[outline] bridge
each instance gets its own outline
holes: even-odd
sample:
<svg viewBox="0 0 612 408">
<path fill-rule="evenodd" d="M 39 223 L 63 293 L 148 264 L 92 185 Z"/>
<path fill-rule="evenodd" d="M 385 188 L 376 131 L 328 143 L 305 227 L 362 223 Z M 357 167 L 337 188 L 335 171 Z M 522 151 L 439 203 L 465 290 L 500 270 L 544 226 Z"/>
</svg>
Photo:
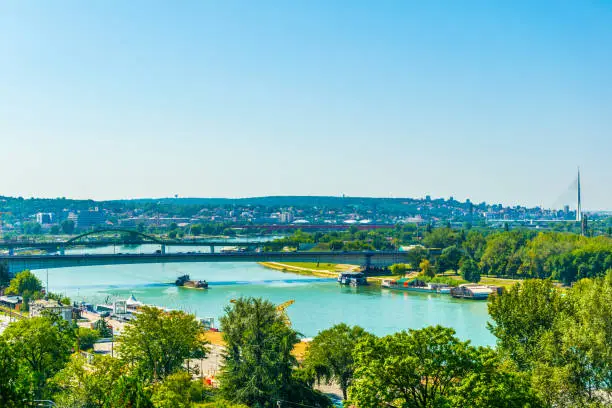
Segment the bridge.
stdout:
<svg viewBox="0 0 612 408">
<path fill-rule="evenodd" d="M 211 252 L 215 252 L 215 247 L 225 247 L 230 246 L 253 249 L 260 248 L 271 242 L 267 241 L 248 241 L 244 242 L 224 240 L 209 240 L 203 239 L 181 240 L 172 240 L 164 239 L 132 230 L 118 229 L 105 229 L 91 231 L 81 234 L 64 241 L 9 240 L 0 241 L 0 248 L 4 248 L 9 250 L 9 255 L 14 255 L 16 249 L 38 249 L 48 251 L 56 251 L 63 255 L 66 248 L 73 247 L 94 247 L 120 245 L 138 245 L 151 244 L 160 245 L 160 251 L 165 254 L 167 246 L 208 246 Z M 90 239 L 101 234 L 105 235 L 110 233 L 119 234 L 119 239 Z"/>
<path fill-rule="evenodd" d="M 0 256 L 0 263 L 6 263 L 10 275 L 26 269 L 45 269 L 84 266 L 132 264 L 195 262 L 302 262 L 348 264 L 378 267 L 383 267 L 398 263 L 407 263 L 408 252 L 402 251 L 362 251 L 340 252 L 310 251 L 281 252 L 279 251 L 267 252 L 247 251 L 245 252 L 210 253 L 166 253 L 144 254 L 94 254 L 62 255 L 8 255 Z"/>
</svg>

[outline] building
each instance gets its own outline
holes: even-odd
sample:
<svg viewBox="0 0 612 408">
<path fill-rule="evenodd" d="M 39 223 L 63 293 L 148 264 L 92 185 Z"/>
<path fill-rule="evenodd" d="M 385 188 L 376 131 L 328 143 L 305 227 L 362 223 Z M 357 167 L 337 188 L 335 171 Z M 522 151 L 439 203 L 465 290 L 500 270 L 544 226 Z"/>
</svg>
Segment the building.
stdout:
<svg viewBox="0 0 612 408">
<path fill-rule="evenodd" d="M 46 313 L 52 313 L 58 315 L 68 322 L 72 322 L 72 307 L 64 305 L 55 300 L 50 300 L 41 299 L 37 300 L 31 301 L 29 306 L 30 310 L 30 317 L 38 317 L 43 315 Z"/>
<path fill-rule="evenodd" d="M 282 223 L 289 223 L 293 222 L 294 218 L 292 213 L 290 212 L 282 212 L 279 217 L 279 221 Z"/>
<path fill-rule="evenodd" d="M 104 213 L 97 208 L 93 210 L 85 211 L 81 211 L 77 213 L 71 213 L 67 218 L 75 222 L 75 227 L 81 229 L 87 229 L 101 225 L 105 223 L 105 218 Z"/>
<path fill-rule="evenodd" d="M 11 309 L 15 309 L 19 310 L 21 304 L 23 300 L 24 299 L 20 296 L 15 296 L 8 295 L 4 296 L 0 296 L 0 305 L 7 307 Z"/>
<path fill-rule="evenodd" d="M 41 225 L 45 225 L 52 224 L 54 221 L 54 217 L 52 213 L 44 213 L 40 212 L 36 214 L 36 222 Z"/>
</svg>

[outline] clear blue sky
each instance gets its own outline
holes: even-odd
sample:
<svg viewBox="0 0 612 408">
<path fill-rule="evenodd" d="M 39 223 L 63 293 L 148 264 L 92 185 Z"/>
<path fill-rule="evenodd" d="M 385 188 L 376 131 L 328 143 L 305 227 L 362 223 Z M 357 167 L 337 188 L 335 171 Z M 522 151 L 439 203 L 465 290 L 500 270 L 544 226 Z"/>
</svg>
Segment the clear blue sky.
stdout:
<svg viewBox="0 0 612 408">
<path fill-rule="evenodd" d="M 439 197 L 551 207 L 567 191 L 579 164 L 583 177 L 584 204 L 587 209 L 612 209 L 612 1 L 42 1 L 0 0 L 0 195 L 94 198 L 193 196 L 325 195 Z"/>
</svg>

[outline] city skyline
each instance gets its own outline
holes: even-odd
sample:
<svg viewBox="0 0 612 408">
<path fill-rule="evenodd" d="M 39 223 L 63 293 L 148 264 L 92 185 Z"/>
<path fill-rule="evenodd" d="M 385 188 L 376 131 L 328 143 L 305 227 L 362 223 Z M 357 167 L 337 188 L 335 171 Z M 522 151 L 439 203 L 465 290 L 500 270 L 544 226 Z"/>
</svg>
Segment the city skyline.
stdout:
<svg viewBox="0 0 612 408">
<path fill-rule="evenodd" d="M 0 163 L 0 196 L 63 197 L 101 200 L 148 197 L 248 197 L 286 195 L 311 195 L 383 197 L 438 197 L 547 208 L 576 203 L 570 186 L 580 165 L 584 210 L 612 210 L 612 191 L 609 187 L 612 125 L 605 109 L 612 101 L 612 88 L 608 76 L 612 38 L 612 6 L 604 4 L 541 2 L 390 3 L 264 2 L 184 2 L 179 5 L 160 2 L 5 2 L 0 13 L 0 51 L 7 61 L 0 68 L 0 130 L 3 158 Z"/>
</svg>

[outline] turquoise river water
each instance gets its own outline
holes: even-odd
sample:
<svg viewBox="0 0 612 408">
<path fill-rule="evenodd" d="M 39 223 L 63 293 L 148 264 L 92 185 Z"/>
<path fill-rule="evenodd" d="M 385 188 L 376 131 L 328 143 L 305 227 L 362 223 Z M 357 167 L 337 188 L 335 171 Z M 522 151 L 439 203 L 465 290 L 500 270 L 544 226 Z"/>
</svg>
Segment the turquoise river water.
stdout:
<svg viewBox="0 0 612 408">
<path fill-rule="evenodd" d="M 352 325 L 359 325 L 377 335 L 391 334 L 397 331 L 437 324 L 452 327 L 460 338 L 471 341 L 474 345 L 493 345 L 495 340 L 486 327 L 488 316 L 486 302 L 453 299 L 449 296 L 392 291 L 375 287 L 352 288 L 339 286 L 333 279 L 318 278 L 271 270 L 254 263 L 173 263 L 165 264 L 121 265 L 78 267 L 34 271 L 43 282 L 48 278 L 50 291 L 66 294 L 73 300 L 94 303 L 110 302 L 114 299 L 127 299 L 132 293 L 139 301 L 193 313 L 199 317 L 215 317 L 216 323 L 231 299 L 243 296 L 263 297 L 277 304 L 292 299 L 296 302 L 286 310 L 295 328 L 306 337 L 313 337 L 321 330 L 342 322 Z M 197 290 L 177 287 L 172 284 L 178 275 L 189 274 L 191 279 L 206 279 L 211 287 L 207 290 Z M 127 248 L 99 248 L 94 252 L 153 252 L 148 246 Z M 189 251 L 208 251 L 207 247 L 189 249 Z"/>
</svg>

